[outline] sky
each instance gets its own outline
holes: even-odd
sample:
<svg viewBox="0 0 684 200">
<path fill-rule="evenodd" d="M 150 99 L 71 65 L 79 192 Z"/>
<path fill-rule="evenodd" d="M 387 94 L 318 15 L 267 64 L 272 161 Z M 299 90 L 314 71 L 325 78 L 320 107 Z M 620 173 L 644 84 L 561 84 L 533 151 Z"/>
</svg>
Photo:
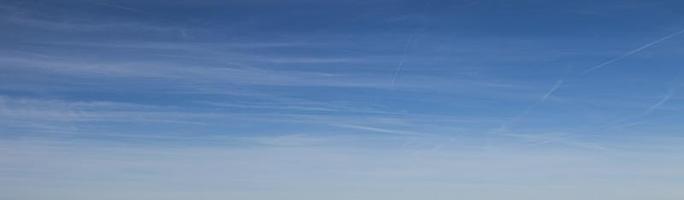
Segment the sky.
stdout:
<svg viewBox="0 0 684 200">
<path fill-rule="evenodd" d="M 684 59 L 684 2 L 633 0 L 614 1 L 503 0 L 411 1 L 367 0 L 331 1 L 309 0 L 199 0 L 68 0 L 62 1 L 0 0 L 0 199 L 13 200 L 114 200 L 235 199 L 248 200 L 295 199 L 299 200 L 458 199 L 496 200 L 589 199 L 615 200 L 646 199 L 677 200 L 684 198 L 684 98 L 680 92 L 684 83 L 681 64 Z"/>
</svg>

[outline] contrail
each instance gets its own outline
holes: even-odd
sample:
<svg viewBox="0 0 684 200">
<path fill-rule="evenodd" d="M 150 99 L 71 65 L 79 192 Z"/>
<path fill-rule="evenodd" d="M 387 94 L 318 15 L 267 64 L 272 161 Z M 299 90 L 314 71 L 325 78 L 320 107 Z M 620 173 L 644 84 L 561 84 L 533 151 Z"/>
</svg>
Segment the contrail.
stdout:
<svg viewBox="0 0 684 200">
<path fill-rule="evenodd" d="M 545 102 L 549 97 L 563 85 L 564 81 L 562 79 L 557 81 L 556 82 L 553 87 L 546 92 L 541 98 L 532 104 L 527 107 L 527 108 L 507 122 L 501 125 L 500 129 L 505 129 L 506 126 L 513 123 L 526 115 L 530 112 L 540 104 Z"/>
<path fill-rule="evenodd" d="M 656 102 L 650 106 L 641 113 L 635 116 L 633 116 L 619 120 L 615 122 L 611 123 L 608 124 L 607 128 L 619 128 L 632 126 L 640 123 L 640 119 L 649 115 L 654 111 L 659 108 L 663 105 L 670 101 L 671 98 L 675 95 L 676 89 L 677 88 L 672 88 L 662 97 Z"/>
<path fill-rule="evenodd" d="M 643 114 L 645 115 L 649 114 L 653 111 L 657 109 L 664 104 L 667 103 L 674 94 L 674 90 L 671 90 L 657 102 L 651 106 L 646 110 L 645 110 Z"/>
<path fill-rule="evenodd" d="M 404 47 L 400 60 L 397 65 L 394 72 L 392 79 L 392 83 L 391 84 L 392 88 L 394 88 L 397 80 L 402 71 L 408 51 L 415 37 L 416 33 L 416 31 L 414 31 L 409 37 L 406 41 Z"/>
<path fill-rule="evenodd" d="M 673 33 L 656 40 L 646 44 L 640 47 L 627 52 L 619 56 L 606 61 L 595 66 L 583 72 L 583 74 L 587 74 L 594 71 L 602 68 L 606 66 L 624 59 L 630 56 L 640 52 L 655 45 L 684 33 L 684 29 L 681 30 Z"/>
<path fill-rule="evenodd" d="M 540 100 L 540 102 L 545 102 L 547 99 L 549 97 L 557 90 L 563 85 L 564 81 L 562 80 L 558 80 L 555 84 Z"/>
<path fill-rule="evenodd" d="M 113 8 L 127 11 L 131 12 L 140 13 L 145 13 L 144 11 L 129 7 L 118 5 L 111 3 L 103 2 L 101 3 L 95 3 L 98 5 L 109 7 Z"/>
</svg>

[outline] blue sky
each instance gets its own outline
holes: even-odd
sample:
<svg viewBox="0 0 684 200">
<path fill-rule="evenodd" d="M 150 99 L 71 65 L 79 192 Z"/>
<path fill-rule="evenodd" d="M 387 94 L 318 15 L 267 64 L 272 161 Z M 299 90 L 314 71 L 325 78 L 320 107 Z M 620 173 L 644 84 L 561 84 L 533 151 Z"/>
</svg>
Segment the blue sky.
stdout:
<svg viewBox="0 0 684 200">
<path fill-rule="evenodd" d="M 639 199 L 681 199 L 684 173 L 683 98 L 679 92 L 684 83 L 681 64 L 684 41 L 684 3 L 677 1 L 368 1 L 260 0 L 214 1 L 149 0 L 135 1 L 76 0 L 66 1 L 4 1 L 0 1 L 0 182 L 0 199 L 323 199 Z"/>
</svg>

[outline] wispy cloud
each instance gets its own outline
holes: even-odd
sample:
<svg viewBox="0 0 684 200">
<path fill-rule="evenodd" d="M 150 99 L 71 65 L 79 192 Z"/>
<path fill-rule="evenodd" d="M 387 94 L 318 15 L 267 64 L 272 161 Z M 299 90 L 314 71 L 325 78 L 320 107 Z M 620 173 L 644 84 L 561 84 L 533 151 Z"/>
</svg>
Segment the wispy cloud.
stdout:
<svg viewBox="0 0 684 200">
<path fill-rule="evenodd" d="M 138 13 L 144 14 L 145 12 L 143 10 L 137 9 L 132 7 L 124 6 L 117 4 L 104 1 L 106 2 L 99 2 L 94 4 L 98 5 L 108 7 L 125 11 L 129 12 Z"/>
<path fill-rule="evenodd" d="M 170 32 L 177 33 L 181 28 L 159 26 L 144 24 L 137 22 L 119 22 L 103 23 L 85 20 L 83 21 L 59 21 L 32 17 L 20 16 L 14 16 L 2 18 L 4 21 L 21 26 L 46 30 L 55 31 L 82 32 L 103 32 L 112 31 L 131 30 L 146 31 L 154 33 L 166 33 Z"/>
<path fill-rule="evenodd" d="M 540 1 L 510 4 L 499 1 L 434 2 L 342 1 L 182 1 L 99 1 L 20 1 L 0 3 L 0 121 L 0 199 L 45 199 L 68 200 L 95 199 L 313 199 L 535 199 L 682 199 L 674 177 L 683 177 L 681 158 L 684 140 L 677 137 L 682 108 L 674 86 L 664 93 L 662 82 L 679 70 L 678 48 L 661 44 L 680 38 L 684 31 L 675 32 L 607 60 L 596 59 L 617 44 L 627 44 L 671 23 L 671 8 L 663 3 L 649 4 L 648 9 L 631 6 L 614 9 L 614 3 L 591 2 L 591 9 L 616 11 L 587 20 L 575 10 L 588 6 Z M 648 64 L 654 68 L 634 67 L 603 77 L 572 74 L 564 67 L 592 64 L 583 74 L 595 72 L 618 63 L 636 61 L 629 58 L 659 46 L 670 53 L 652 54 Z M 604 127 L 604 121 L 626 117 L 623 126 Z M 631 23 L 611 23 L 616 19 Z"/>
<path fill-rule="evenodd" d="M 531 143 L 535 145 L 561 145 L 566 146 L 570 148 L 574 148 L 586 150 L 599 151 L 608 151 L 612 149 L 604 145 L 594 142 L 586 141 L 588 139 L 582 139 L 574 138 L 573 134 L 567 133 L 550 133 L 534 134 L 512 133 L 505 133 L 501 135 L 503 136 L 513 137 Z"/>
<path fill-rule="evenodd" d="M 30 192 L 21 185 L 28 184 L 45 189 L 56 199 L 80 198 L 84 199 L 102 197 L 135 199 L 142 195 L 154 198 L 182 199 L 196 197 L 196 191 L 203 191 L 208 188 L 230 188 L 203 194 L 235 198 L 247 196 L 260 199 L 280 197 L 295 198 L 322 198 L 331 194 L 344 196 L 348 190 L 359 190 L 358 194 L 380 198 L 396 197 L 388 193 L 400 191 L 401 199 L 410 199 L 436 192 L 458 192 L 463 196 L 487 199 L 499 199 L 500 195 L 483 195 L 473 191 L 500 191 L 505 194 L 515 196 L 525 196 L 515 191 L 533 192 L 529 187 L 552 190 L 554 194 L 570 195 L 568 199 L 605 194 L 596 189 L 633 188 L 638 191 L 637 187 L 623 184 L 623 180 L 635 177 L 666 177 L 680 175 L 677 164 L 662 166 L 656 163 L 668 162 L 679 155 L 674 153 L 662 154 L 655 152 L 625 152 L 618 155 L 590 152 L 524 151 L 513 148 L 504 148 L 497 155 L 448 147 L 439 152 L 421 152 L 420 162 L 416 162 L 416 158 L 392 151 L 364 147 L 349 141 L 332 139 L 338 146 L 299 146 L 299 144 L 318 143 L 302 135 L 285 136 L 263 140 L 272 146 L 257 148 L 236 148 L 223 146 L 203 147 L 143 146 L 97 143 L 85 144 L 54 140 L 12 141 L 1 141 L 0 145 L 3 149 L 1 171 L 2 196 L 30 198 L 40 198 L 40 194 Z M 677 191 L 677 187 L 660 187 L 658 191 L 667 192 Z M 641 179 L 647 183 L 658 184 L 662 179 Z M 363 188 L 373 188 L 381 190 L 381 194 L 370 192 Z M 408 186 L 414 189 L 410 191 L 396 190 Z M 35 165 L 38 161 L 50 163 L 49 165 Z M 649 161 L 634 163 L 635 158 Z M 444 183 L 458 183 L 442 188 Z M 572 190 L 558 189 L 571 186 Z M 85 192 L 69 193 L 79 189 Z M 509 186 L 522 184 L 527 187 Z M 650 170 L 653 166 L 660 170 Z"/>
<path fill-rule="evenodd" d="M 331 72 L 308 70 L 278 69 L 259 67 L 264 61 L 270 59 L 275 63 L 299 64 L 306 63 L 351 62 L 345 58 L 272 58 L 263 58 L 259 56 L 250 59 L 248 55 L 228 53 L 199 57 L 203 60 L 188 60 L 184 58 L 176 62 L 167 61 L 165 57 L 150 57 L 143 59 L 120 59 L 116 57 L 101 59 L 94 59 L 86 57 L 76 58 L 70 55 L 60 55 L 38 56 L 32 54 L 20 53 L 7 55 L 0 57 L 0 61 L 9 67 L 27 69 L 31 68 L 50 73 L 81 76 L 130 77 L 144 78 L 150 81 L 155 81 L 147 78 L 160 78 L 170 80 L 184 80 L 178 83 L 197 82 L 228 83 L 251 85 L 317 87 L 343 87 L 381 89 L 391 89 L 395 88 L 406 89 L 436 89 L 441 86 L 451 83 L 457 83 L 463 86 L 487 88 L 510 88 L 510 84 L 502 84 L 497 81 L 464 79 L 460 80 L 445 79 L 423 75 L 404 76 L 401 84 L 384 82 L 392 75 L 383 74 L 379 72 Z M 201 52 L 192 52 L 196 55 Z M 361 59 L 353 62 L 362 62 Z"/>
<path fill-rule="evenodd" d="M 398 130 L 383 128 L 368 126 L 363 125 L 347 124 L 330 124 L 333 126 L 347 128 L 365 131 L 380 133 L 383 133 L 395 135 L 414 135 L 412 136 L 421 135 L 426 135 L 429 133 L 420 133 L 409 131 L 402 130 Z"/>
</svg>

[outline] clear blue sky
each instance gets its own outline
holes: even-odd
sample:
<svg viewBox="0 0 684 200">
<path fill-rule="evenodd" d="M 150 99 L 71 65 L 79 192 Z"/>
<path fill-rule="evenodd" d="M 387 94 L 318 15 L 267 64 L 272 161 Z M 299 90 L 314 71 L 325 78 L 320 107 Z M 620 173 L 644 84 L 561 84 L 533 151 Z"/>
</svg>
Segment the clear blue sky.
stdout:
<svg viewBox="0 0 684 200">
<path fill-rule="evenodd" d="M 96 0 L 42 1 L 36 0 L 0 1 L 0 199 L 17 200 L 49 199 L 64 200 L 108 199 L 234 199 L 251 200 L 284 199 L 310 200 L 319 199 L 476 199 L 480 200 L 581 199 L 684 199 L 684 104 L 681 92 L 684 55 L 684 3 L 679 1 L 563 1 L 533 0 L 387 1 L 248 0 L 223 1 L 141 0 L 120 1 Z"/>
</svg>

